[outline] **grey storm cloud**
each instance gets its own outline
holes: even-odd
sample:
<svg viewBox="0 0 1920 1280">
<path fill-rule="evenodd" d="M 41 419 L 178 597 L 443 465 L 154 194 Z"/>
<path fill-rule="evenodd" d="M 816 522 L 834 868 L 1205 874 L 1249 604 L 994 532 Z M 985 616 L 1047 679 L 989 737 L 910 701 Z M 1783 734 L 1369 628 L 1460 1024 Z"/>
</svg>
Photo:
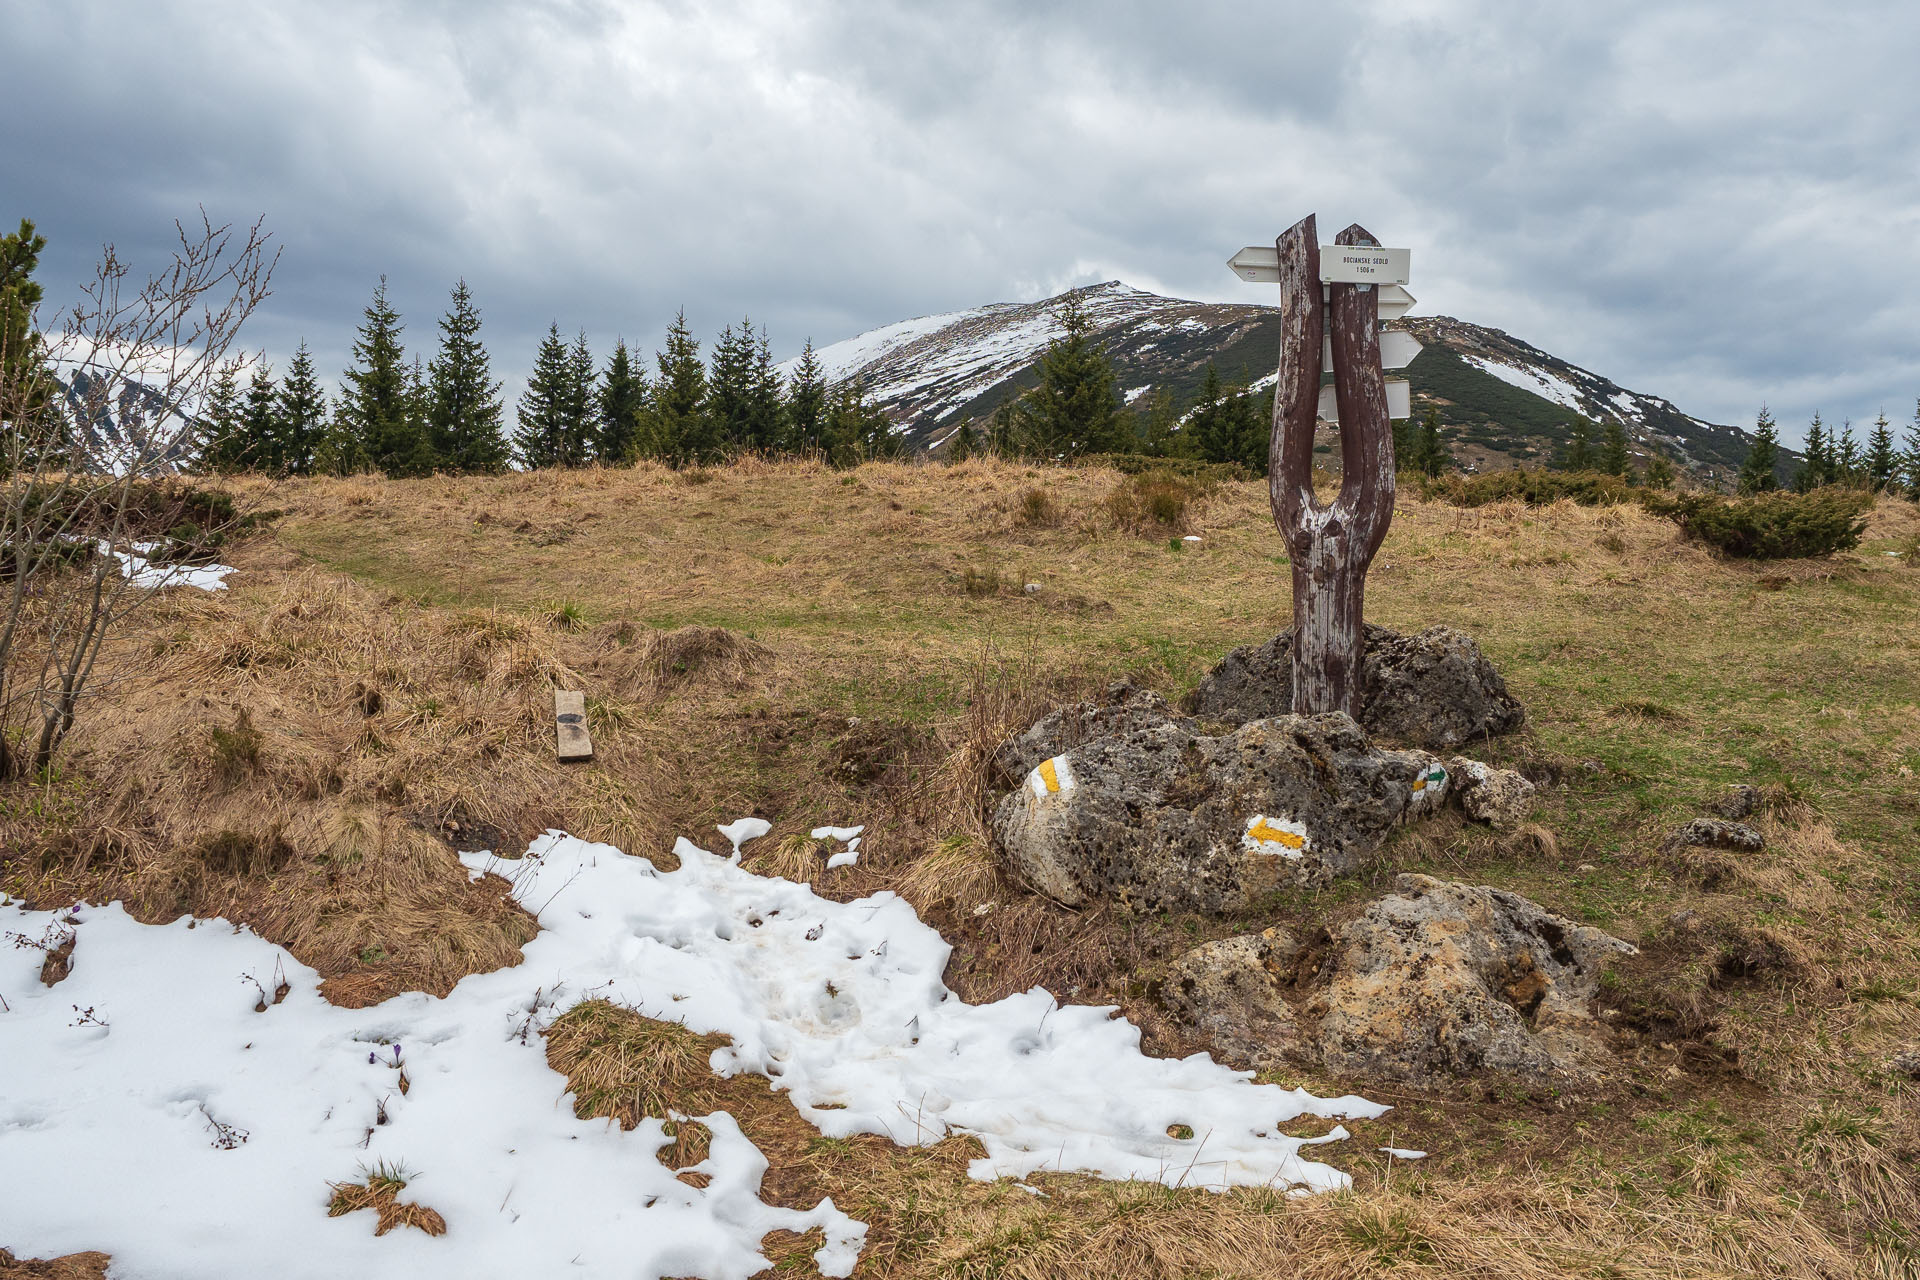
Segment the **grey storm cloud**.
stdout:
<svg viewBox="0 0 1920 1280">
<path fill-rule="evenodd" d="M 1764 400 L 1795 436 L 1808 417 L 1910 420 L 1920 383 L 1920 11 L 1900 2 L 1821 7 L 1769 1 L 1517 5 L 1499 0 L 1408 0 L 1367 4 L 901 3 L 246 3 L 230 0 L 79 4 L 7 0 L 0 67 L 9 127 L 0 218 L 33 217 L 51 242 L 43 272 L 51 303 L 69 297 L 104 241 L 157 266 L 176 218 L 264 219 L 283 249 L 273 297 L 247 337 L 277 361 L 304 338 L 336 373 L 373 284 L 384 273 L 414 348 L 427 350 L 453 280 L 468 279 L 510 395 L 550 320 L 606 349 L 617 335 L 650 350 L 678 308 L 703 337 L 746 314 L 769 329 L 779 356 L 894 320 L 1116 277 L 1180 297 L 1266 300 L 1225 270 L 1224 257 L 1313 211 L 1327 234 L 1352 220 L 1413 251 L 1419 308 L 1496 326 L 1712 421 L 1748 422 Z"/>
</svg>

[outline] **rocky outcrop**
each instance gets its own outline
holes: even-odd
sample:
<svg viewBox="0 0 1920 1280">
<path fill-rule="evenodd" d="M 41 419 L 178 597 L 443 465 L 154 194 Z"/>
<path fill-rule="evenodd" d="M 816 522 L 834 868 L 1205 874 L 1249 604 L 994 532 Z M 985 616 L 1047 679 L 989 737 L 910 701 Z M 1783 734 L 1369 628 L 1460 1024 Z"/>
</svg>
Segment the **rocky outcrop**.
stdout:
<svg viewBox="0 0 1920 1280">
<path fill-rule="evenodd" d="M 1039 723 L 1004 752 L 1016 768 L 1074 735 L 1111 730 L 1034 763 L 996 809 L 992 829 L 1007 865 L 1034 886 L 1067 906 L 1107 898 L 1144 906 L 1219 912 L 1246 909 L 1277 888 L 1322 882 L 1359 865 L 1400 821 L 1440 802 L 1447 776 L 1436 758 L 1421 751 L 1378 751 L 1351 718 L 1343 714 L 1254 720 L 1223 736 L 1205 735 L 1195 723 L 1142 698 L 1109 708 L 1081 706 Z"/>
<path fill-rule="evenodd" d="M 1360 722 L 1368 732 L 1387 740 L 1434 750 L 1452 749 L 1470 741 L 1508 732 L 1524 723 L 1524 710 L 1475 642 L 1462 632 L 1442 625 L 1408 636 L 1368 623 L 1365 628 L 1365 669 Z M 1292 712 L 1292 633 L 1289 629 L 1262 645 L 1233 649 L 1202 681 L 1189 700 L 1187 709 L 1200 718 L 1240 723 Z"/>
<path fill-rule="evenodd" d="M 1764 794 L 1758 787 L 1744 784 L 1736 784 L 1729 787 L 1717 806 L 1720 816 L 1729 821 L 1740 821 L 1750 816 L 1760 809 L 1764 801 Z"/>
<path fill-rule="evenodd" d="M 1125 680 L 1109 685 L 1103 697 L 1053 711 L 1037 720 L 1028 730 L 1007 740 L 996 750 L 995 765 L 1007 786 L 1016 784 L 1042 762 L 1093 739 L 1118 736 L 1170 723 L 1191 725 L 1189 718 L 1175 714 L 1164 699 Z"/>
<path fill-rule="evenodd" d="M 1281 994 L 1282 971 L 1290 964 L 1296 949 L 1292 937 L 1277 928 L 1212 942 L 1194 949 L 1176 962 L 1162 990 L 1162 1000 L 1178 1025 L 1210 1042 L 1220 1060 L 1244 1069 L 1267 1069 L 1301 1056 L 1304 1047 L 1293 1011 Z"/>
<path fill-rule="evenodd" d="M 1609 1060 L 1603 1029 L 1591 1011 L 1606 962 L 1635 948 L 1601 931 L 1575 924 L 1512 892 L 1403 874 L 1393 892 L 1326 936 L 1323 944 L 1287 952 L 1277 931 L 1209 943 L 1177 961 L 1161 996 L 1179 1024 L 1204 1037 L 1233 1065 L 1270 1067 L 1282 1059 L 1432 1086 L 1455 1076 L 1494 1072 L 1532 1081 L 1588 1079 L 1605 1070 Z"/>
<path fill-rule="evenodd" d="M 1517 772 L 1494 767 L 1456 755 L 1447 761 L 1452 797 L 1468 817 L 1500 829 L 1511 830 L 1523 824 L 1530 813 L 1535 791 L 1533 784 Z"/>
<path fill-rule="evenodd" d="M 1702 818 L 1689 821 L 1670 833 L 1661 847 L 1669 852 L 1688 847 L 1727 849 L 1739 852 L 1760 852 L 1764 847 L 1764 838 L 1758 830 L 1743 823 L 1717 819 Z"/>
<path fill-rule="evenodd" d="M 1310 1003 L 1321 1060 L 1330 1068 L 1419 1081 L 1486 1070 L 1533 1078 L 1591 1074 L 1605 1056 L 1591 1007 L 1606 961 L 1635 948 L 1598 930 L 1575 924 L 1512 892 L 1403 874 L 1390 894 L 1336 933 L 1324 971 L 1328 982 Z"/>
</svg>

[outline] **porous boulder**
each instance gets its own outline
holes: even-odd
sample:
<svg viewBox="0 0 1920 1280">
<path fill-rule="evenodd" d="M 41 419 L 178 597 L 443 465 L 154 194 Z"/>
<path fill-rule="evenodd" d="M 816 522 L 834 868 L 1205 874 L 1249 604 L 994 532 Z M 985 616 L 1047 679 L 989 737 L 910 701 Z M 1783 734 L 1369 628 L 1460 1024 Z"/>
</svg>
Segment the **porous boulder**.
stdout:
<svg viewBox="0 0 1920 1280">
<path fill-rule="evenodd" d="M 1281 992 L 1282 977 L 1296 951 L 1294 940 L 1281 929 L 1271 928 L 1262 932 L 1214 941 L 1194 949 L 1176 961 L 1162 989 L 1162 1001 L 1178 1025 L 1207 1041 L 1221 1060 L 1237 1067 L 1256 1070 L 1278 1066 L 1287 1058 L 1299 1055 L 1303 1047 L 1297 1020 Z"/>
<path fill-rule="evenodd" d="M 1444 795 L 1447 774 L 1436 758 L 1422 751 L 1379 751 L 1345 713 L 1259 719 L 1217 736 L 1143 698 L 1105 711 L 1085 705 L 1039 723 L 1003 751 L 1003 767 L 1028 765 L 1018 785 L 999 803 L 991 827 L 1008 867 L 1044 893 L 1069 906 L 1107 898 L 1142 906 L 1220 912 L 1246 909 L 1283 886 L 1321 883 L 1360 864 L 1399 822 L 1437 804 Z M 1110 730 L 1057 751 L 1068 736 Z"/>
<path fill-rule="evenodd" d="M 1524 721 L 1524 708 L 1509 692 L 1502 678 L 1472 639 L 1454 628 L 1439 625 L 1409 636 L 1372 624 L 1364 625 L 1365 664 L 1360 723 L 1370 734 L 1437 752 L 1518 728 Z M 1188 701 L 1187 710 L 1204 719 L 1238 723 L 1292 713 L 1292 632 L 1289 628 L 1262 645 L 1233 649 L 1202 681 Z"/>
<path fill-rule="evenodd" d="M 1123 735 L 1171 723 L 1191 725 L 1191 719 L 1176 714 L 1162 697 L 1124 680 L 1110 684 L 1101 698 L 1084 701 L 1046 714 L 1025 731 L 1003 742 L 996 752 L 994 761 L 1004 783 L 1010 786 L 1026 776 L 1044 760 L 1061 755 L 1090 740 Z"/>
<path fill-rule="evenodd" d="M 1305 1009 L 1320 1060 L 1329 1068 L 1430 1084 L 1451 1075 L 1493 1071 L 1529 1079 L 1588 1078 L 1605 1068 L 1604 1036 L 1591 1008 L 1608 960 L 1636 949 L 1602 931 L 1573 923 L 1512 892 L 1403 874 L 1390 894 L 1334 933 L 1320 973 L 1325 986 L 1313 994 Z"/>
<path fill-rule="evenodd" d="M 1452 797 L 1468 817 L 1500 829 L 1513 829 L 1525 822 L 1530 812 L 1535 792 L 1533 784 L 1517 772 L 1499 768 L 1456 755 L 1447 761 Z"/>
<path fill-rule="evenodd" d="M 1758 830 L 1744 823 L 1718 819 L 1700 818 L 1687 822 L 1669 834 L 1662 846 L 1667 852 L 1689 847 L 1725 849 L 1740 852 L 1760 852 L 1764 847 L 1764 838 Z"/>
</svg>

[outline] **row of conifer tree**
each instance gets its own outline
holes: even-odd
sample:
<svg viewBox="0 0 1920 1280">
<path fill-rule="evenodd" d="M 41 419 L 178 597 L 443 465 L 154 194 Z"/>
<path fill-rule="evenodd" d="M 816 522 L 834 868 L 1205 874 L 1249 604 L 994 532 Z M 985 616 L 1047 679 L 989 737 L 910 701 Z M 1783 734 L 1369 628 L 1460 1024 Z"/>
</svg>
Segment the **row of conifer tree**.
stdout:
<svg viewBox="0 0 1920 1280">
<path fill-rule="evenodd" d="M 622 340 L 600 366 L 583 333 L 567 343 L 555 323 L 541 342 L 511 427 L 480 331 L 480 314 L 464 281 L 455 284 L 433 356 L 406 358 L 400 317 L 387 302 L 384 278 L 365 311 L 341 388 L 329 400 L 304 341 L 279 379 L 264 365 L 256 366 L 244 387 L 230 376 L 215 386 L 203 419 L 202 464 L 213 471 L 255 470 L 278 474 L 346 474 L 375 470 L 393 476 L 500 471 L 512 466 L 625 465 L 646 457 L 681 465 L 711 462 L 745 451 L 821 456 L 837 466 L 894 454 L 900 447 L 884 415 L 867 405 L 858 382 L 829 385 L 809 343 L 790 378 L 782 378 L 772 364 L 768 337 L 748 319 L 723 330 L 706 362 L 682 312 L 670 326 L 650 372 Z"/>
<path fill-rule="evenodd" d="M 1802 461 L 1788 483 L 1797 493 L 1833 485 L 1904 495 L 1920 501 L 1920 401 L 1917 405 L 1913 422 L 1899 442 L 1883 411 L 1870 429 L 1864 446 L 1856 438 L 1850 421 L 1835 430 L 1815 413 L 1807 432 Z M 1764 405 L 1757 416 L 1753 443 L 1737 478 L 1737 488 L 1745 495 L 1779 489 L 1779 453 L 1777 425 Z"/>
</svg>

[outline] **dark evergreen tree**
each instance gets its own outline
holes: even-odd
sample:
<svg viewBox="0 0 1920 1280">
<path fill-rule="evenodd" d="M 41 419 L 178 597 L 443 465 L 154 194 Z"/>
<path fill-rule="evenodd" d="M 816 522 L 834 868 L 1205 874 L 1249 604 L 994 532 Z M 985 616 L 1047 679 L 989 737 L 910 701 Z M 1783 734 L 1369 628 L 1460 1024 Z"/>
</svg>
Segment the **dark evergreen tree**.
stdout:
<svg viewBox="0 0 1920 1280">
<path fill-rule="evenodd" d="M 1833 482 L 1833 462 L 1827 432 L 1817 411 L 1809 427 L 1804 448 L 1805 460 L 1796 473 L 1793 482 L 1793 488 L 1799 492 L 1807 492 Z"/>
<path fill-rule="evenodd" d="M 787 434 L 780 379 L 772 360 L 769 336 L 763 326 L 755 343 L 746 401 L 747 447 L 761 453 L 772 453 L 780 447 Z"/>
<path fill-rule="evenodd" d="M 1916 400 L 1915 419 L 1904 435 L 1905 448 L 1902 454 L 1902 467 L 1908 496 L 1920 501 L 1920 400 Z"/>
<path fill-rule="evenodd" d="M 55 412 L 43 341 L 34 326 L 36 312 L 43 298 L 43 287 L 31 278 L 47 242 L 30 220 L 22 219 L 17 230 L 0 238 L 0 431 L 11 433 L 24 423 L 41 421 L 47 413 Z M 0 436 L 0 478 L 13 466 L 16 441 Z M 33 431 L 28 438 L 38 438 L 39 431 Z"/>
<path fill-rule="evenodd" d="M 716 460 L 722 450 L 708 408 L 706 371 L 700 359 L 698 342 L 691 335 L 682 309 L 667 331 L 665 349 L 656 354 L 657 377 L 644 451 L 647 456 L 656 457 L 676 466 Z"/>
<path fill-rule="evenodd" d="M 1171 390 L 1163 385 L 1154 389 L 1141 422 L 1138 449 L 1145 456 L 1163 458 L 1180 456 L 1188 440 L 1187 434 L 1179 430 L 1180 425 Z"/>
<path fill-rule="evenodd" d="M 1570 472 L 1588 470 L 1594 468 L 1595 460 L 1590 441 L 1589 424 L 1582 418 L 1571 429 L 1563 460 L 1563 469 Z"/>
<path fill-rule="evenodd" d="M 1843 428 L 1836 441 L 1830 434 L 1831 478 L 1833 482 L 1849 486 L 1861 485 L 1863 478 L 1862 455 L 1849 420 L 1843 420 Z"/>
<path fill-rule="evenodd" d="M 1021 411 L 1022 405 L 1019 399 L 1007 399 L 996 406 L 989 418 L 987 437 L 988 448 L 996 456 L 1003 458 L 1020 457 L 1026 450 Z"/>
<path fill-rule="evenodd" d="M 424 475 L 432 470 L 432 454 L 413 404 L 400 336 L 404 329 L 386 297 L 386 278 L 382 276 L 360 326 L 352 351 L 356 363 L 345 372 L 346 384 L 342 412 L 359 438 L 361 448 L 371 466 L 392 476 Z"/>
<path fill-rule="evenodd" d="M 1739 493 L 1750 495 L 1777 489 L 1778 443 L 1777 427 L 1767 407 L 1763 405 L 1757 416 L 1753 442 L 1738 474 L 1737 485 Z"/>
<path fill-rule="evenodd" d="M 962 423 L 952 435 L 943 459 L 950 464 L 957 464 L 971 459 L 979 454 L 981 446 L 981 435 L 971 418 Z"/>
<path fill-rule="evenodd" d="M 786 404 L 787 448 L 792 452 L 807 455 L 821 451 L 826 408 L 827 391 L 823 374 L 809 337 L 786 389 Z"/>
<path fill-rule="evenodd" d="M 1124 442 L 1119 396 L 1111 364 L 1104 347 L 1095 335 L 1092 319 L 1070 294 L 1054 316 L 1062 331 L 1039 360 L 1039 383 L 1026 398 L 1030 448 L 1044 458 L 1115 452 Z"/>
<path fill-rule="evenodd" d="M 824 435 L 828 462 L 835 467 L 849 467 L 863 462 L 895 458 L 904 453 L 904 442 L 893 432 L 890 418 L 866 402 L 864 382 L 859 379 L 849 379 L 833 388 L 829 396 Z"/>
<path fill-rule="evenodd" d="M 1227 393 L 1223 387 L 1216 366 L 1209 361 L 1196 402 L 1186 417 L 1185 428 L 1198 458 L 1217 463 L 1230 460 L 1234 452 L 1232 426 L 1226 405 Z"/>
<path fill-rule="evenodd" d="M 276 391 L 270 368 L 263 363 L 255 366 L 242 404 L 239 433 L 243 442 L 239 456 L 239 466 L 245 470 L 277 474 L 284 469 L 277 436 Z"/>
<path fill-rule="evenodd" d="M 1429 405 L 1421 423 L 1415 443 L 1412 470 L 1421 475 L 1432 478 L 1452 469 L 1452 457 L 1440 436 L 1441 424 L 1438 406 Z"/>
<path fill-rule="evenodd" d="M 1627 435 L 1624 425 L 1617 420 L 1609 419 L 1603 427 L 1602 444 L 1598 458 L 1598 469 L 1607 474 L 1623 477 L 1628 475 L 1630 458 Z"/>
<path fill-rule="evenodd" d="M 1405 419 L 1391 419 L 1390 424 L 1394 453 L 1396 473 L 1417 471 L 1414 460 L 1420 433 L 1419 421 L 1412 417 Z"/>
<path fill-rule="evenodd" d="M 644 372 L 635 365 L 623 340 L 618 340 L 602 379 L 598 394 L 597 436 L 595 442 L 595 454 L 604 465 L 628 465 L 636 456 L 648 390 Z"/>
<path fill-rule="evenodd" d="M 199 421 L 198 440 L 200 468 L 212 472 L 229 473 L 243 469 L 245 465 L 244 455 L 247 442 L 242 429 L 242 402 L 235 369 L 224 365 L 217 374 Z"/>
<path fill-rule="evenodd" d="M 723 445 L 730 451 L 751 447 L 751 394 L 754 352 L 754 336 L 750 321 L 744 319 L 739 332 L 729 325 L 723 329 L 712 350 L 708 379 L 708 413 Z"/>
<path fill-rule="evenodd" d="M 537 350 L 532 372 L 518 402 L 513 447 L 523 465 L 530 469 L 566 465 L 568 444 L 568 417 L 573 390 L 568 347 L 559 336 L 556 321 Z"/>
<path fill-rule="evenodd" d="M 463 277 L 451 291 L 451 307 L 440 320 L 441 347 L 429 366 L 427 416 L 430 441 L 439 466 L 455 472 L 498 472 L 506 467 L 510 451 L 503 432 L 502 383 L 491 377 L 490 356 L 478 336 L 482 320 Z"/>
<path fill-rule="evenodd" d="M 564 423 L 564 450 L 560 465 L 581 466 L 592 460 L 594 441 L 598 433 L 597 377 L 594 362 L 585 332 L 580 330 L 568 354 Z"/>
<path fill-rule="evenodd" d="M 1897 485 L 1900 467 L 1899 456 L 1890 426 L 1883 411 L 1878 417 L 1870 434 L 1864 462 L 1864 479 L 1872 489 L 1883 492 L 1892 491 Z"/>
<path fill-rule="evenodd" d="M 359 474 L 369 469 L 370 464 L 363 442 L 343 397 L 334 402 L 331 413 L 316 449 L 314 468 L 316 474 L 339 476 Z"/>
<path fill-rule="evenodd" d="M 1644 484 L 1651 489 L 1668 489 L 1675 483 L 1675 469 L 1671 460 L 1655 445 L 1651 445 L 1652 450 L 1644 474 Z"/>
<path fill-rule="evenodd" d="M 278 468 L 290 474 L 309 474 L 314 468 L 315 457 L 326 427 L 326 398 L 315 374 L 311 353 L 304 339 L 299 345 L 281 384 L 275 410 Z"/>
</svg>

